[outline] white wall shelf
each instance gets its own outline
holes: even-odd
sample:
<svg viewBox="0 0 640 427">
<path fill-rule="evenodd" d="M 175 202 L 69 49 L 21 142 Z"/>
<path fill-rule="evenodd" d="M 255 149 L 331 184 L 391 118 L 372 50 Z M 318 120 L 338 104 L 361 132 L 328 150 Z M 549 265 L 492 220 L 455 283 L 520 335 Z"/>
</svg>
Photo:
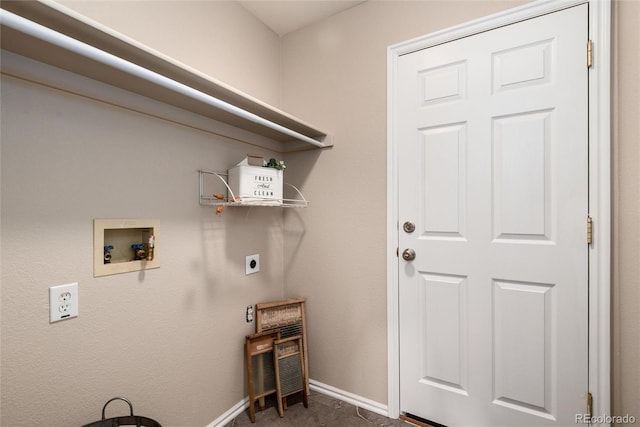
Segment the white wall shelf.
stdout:
<svg viewBox="0 0 640 427">
<path fill-rule="evenodd" d="M 324 148 L 332 145 L 328 134 L 297 118 L 258 100 L 117 32 L 99 24 L 60 5 L 49 1 L 2 1 L 0 12 L 2 49 L 105 83 L 148 97 L 265 137 L 275 142 L 278 151 L 285 152 Z"/>
<path fill-rule="evenodd" d="M 282 183 L 294 192 L 297 198 L 274 198 L 262 197 L 238 198 L 233 192 L 228 182 L 228 173 L 214 172 L 199 170 L 199 201 L 200 205 L 211 206 L 243 206 L 248 207 L 259 206 L 270 207 L 293 208 L 306 208 L 309 203 L 298 188 L 288 183 Z"/>
</svg>

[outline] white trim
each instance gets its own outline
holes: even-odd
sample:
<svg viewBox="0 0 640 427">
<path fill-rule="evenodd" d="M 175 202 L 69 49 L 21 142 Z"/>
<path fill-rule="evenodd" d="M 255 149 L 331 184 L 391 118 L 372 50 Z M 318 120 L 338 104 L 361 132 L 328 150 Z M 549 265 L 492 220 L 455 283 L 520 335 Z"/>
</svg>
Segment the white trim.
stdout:
<svg viewBox="0 0 640 427">
<path fill-rule="evenodd" d="M 589 80 L 589 95 L 590 175 L 589 205 L 590 214 L 594 221 L 594 244 L 591 248 L 590 258 L 589 357 L 589 387 L 594 399 L 593 415 L 611 415 L 610 367 L 611 323 L 610 297 L 611 287 L 611 128 L 611 2 L 607 0 L 592 0 L 590 4 L 589 21 L 589 36 L 594 45 L 593 67 L 590 71 Z"/>
<path fill-rule="evenodd" d="M 590 0 L 539 0 L 530 3 L 458 25 L 393 45 L 388 48 L 389 52 L 392 52 L 394 56 L 399 56 L 419 50 L 456 40 L 503 26 L 512 24 L 588 2 Z"/>
<path fill-rule="evenodd" d="M 610 55 L 611 7 L 610 0 L 541 0 L 388 47 L 387 78 L 387 265 L 388 395 L 388 407 L 389 417 L 396 418 L 400 415 L 399 368 L 398 274 L 399 260 L 397 256 L 398 244 L 398 206 L 397 185 L 398 163 L 396 150 L 393 143 L 394 110 L 394 78 L 399 57 L 405 54 L 496 28 L 557 11 L 580 4 L 589 3 L 589 37 L 594 43 L 594 67 L 590 70 L 589 85 L 590 180 L 589 187 L 590 213 L 596 225 L 594 243 L 591 249 L 590 261 L 589 387 L 594 397 L 594 415 L 610 414 L 610 259 L 611 225 L 610 111 Z"/>
<path fill-rule="evenodd" d="M 393 127 L 394 119 L 393 110 L 395 91 L 393 80 L 397 70 L 397 62 L 399 53 L 390 47 L 387 53 L 387 178 L 387 336 L 388 392 L 388 405 L 389 417 L 398 419 L 399 415 L 400 392 L 399 369 L 399 295 L 398 291 L 399 263 L 398 253 L 399 249 L 398 187 L 397 183 L 398 177 L 398 167 L 397 154 L 393 140 Z"/>
<path fill-rule="evenodd" d="M 239 415 L 246 410 L 249 406 L 249 397 L 247 396 L 223 414 L 213 421 L 205 427 L 222 427 L 230 423 Z"/>
<path fill-rule="evenodd" d="M 310 379 L 310 389 L 353 405 L 360 408 L 373 412 L 386 417 L 389 417 L 388 406 L 383 404 L 350 392 L 339 389 L 312 379 Z"/>
</svg>

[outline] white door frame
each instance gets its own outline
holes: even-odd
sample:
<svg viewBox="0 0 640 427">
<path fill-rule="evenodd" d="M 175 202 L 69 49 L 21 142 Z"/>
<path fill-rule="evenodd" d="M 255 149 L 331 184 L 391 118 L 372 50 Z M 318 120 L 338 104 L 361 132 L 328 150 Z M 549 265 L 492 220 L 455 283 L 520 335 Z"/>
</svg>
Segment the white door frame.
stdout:
<svg viewBox="0 0 640 427">
<path fill-rule="evenodd" d="M 589 250 L 589 390 L 593 396 L 593 415 L 610 415 L 610 325 L 611 217 L 610 188 L 611 178 L 610 155 L 610 87 L 611 7 L 610 0 L 540 0 L 525 5 L 391 46 L 387 53 L 387 251 L 387 325 L 388 347 L 388 412 L 390 417 L 398 419 L 400 406 L 399 367 L 399 308 L 398 303 L 399 259 L 397 255 L 398 245 L 398 164 L 396 148 L 393 142 L 393 127 L 395 122 L 394 99 L 396 89 L 394 85 L 398 58 L 402 55 L 506 25 L 589 2 L 589 37 L 593 44 L 593 66 L 589 71 L 589 212 L 594 224 L 593 242 Z M 610 425 L 602 421 L 601 426 Z"/>
</svg>

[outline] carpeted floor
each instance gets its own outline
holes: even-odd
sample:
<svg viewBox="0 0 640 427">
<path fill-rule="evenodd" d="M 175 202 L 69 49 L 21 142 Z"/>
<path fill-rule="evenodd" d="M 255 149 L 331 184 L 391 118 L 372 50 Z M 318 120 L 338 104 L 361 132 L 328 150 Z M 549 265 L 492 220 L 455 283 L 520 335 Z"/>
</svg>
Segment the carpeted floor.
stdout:
<svg viewBox="0 0 640 427">
<path fill-rule="evenodd" d="M 410 427 L 411 424 L 395 419 L 391 419 L 375 413 L 352 405 L 340 400 L 312 391 L 308 399 L 308 408 L 304 407 L 301 401 L 290 402 L 282 418 L 279 417 L 275 399 L 267 399 L 265 411 L 259 411 L 256 407 L 256 423 L 251 423 L 248 409 L 238 416 L 225 427 L 259 426 L 290 427 L 310 427 L 314 426 L 325 427 Z"/>
</svg>

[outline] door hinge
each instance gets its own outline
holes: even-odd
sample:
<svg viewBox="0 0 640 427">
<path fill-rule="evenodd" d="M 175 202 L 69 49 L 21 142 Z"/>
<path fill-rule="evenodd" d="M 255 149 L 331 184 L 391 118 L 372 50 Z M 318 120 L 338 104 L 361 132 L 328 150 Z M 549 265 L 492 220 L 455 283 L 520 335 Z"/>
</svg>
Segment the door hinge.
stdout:
<svg viewBox="0 0 640 427">
<path fill-rule="evenodd" d="M 592 40 L 588 40 L 587 43 L 587 68 L 591 68 L 593 65 L 593 44 Z"/>
<path fill-rule="evenodd" d="M 593 243 L 593 221 L 590 215 L 587 218 L 587 244 L 590 245 Z"/>
<path fill-rule="evenodd" d="M 590 421 L 593 416 L 593 397 L 591 393 L 589 392 L 587 395 L 587 414 L 589 418 Z"/>
</svg>

